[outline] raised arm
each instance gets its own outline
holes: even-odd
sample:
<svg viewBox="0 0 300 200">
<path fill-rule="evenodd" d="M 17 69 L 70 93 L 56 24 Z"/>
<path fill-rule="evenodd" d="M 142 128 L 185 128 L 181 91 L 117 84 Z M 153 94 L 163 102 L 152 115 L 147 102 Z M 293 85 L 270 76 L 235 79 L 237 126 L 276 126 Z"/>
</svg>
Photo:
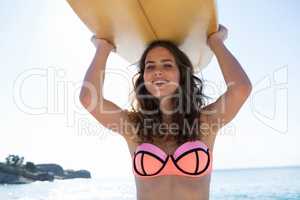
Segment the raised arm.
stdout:
<svg viewBox="0 0 300 200">
<path fill-rule="evenodd" d="M 91 40 L 94 44 L 96 48 L 96 52 L 92 61 L 85 75 L 83 84 L 81 89 L 80 96 L 80 102 L 87 110 L 90 113 L 94 116 L 96 120 L 100 122 L 103 126 L 119 133 L 123 136 L 125 136 L 125 126 L 124 122 L 127 122 L 127 115 L 126 110 L 123 110 L 116 105 L 116 104 L 103 98 L 103 88 L 105 76 L 105 72 L 106 64 L 108 57 L 110 53 L 114 48 L 114 46 L 105 40 L 101 39 L 97 39 L 94 35 Z"/>
<path fill-rule="evenodd" d="M 212 129 L 211 131 L 213 134 L 209 135 L 209 141 L 214 142 L 217 130 L 232 120 L 236 115 L 250 94 L 252 89 L 252 85 L 247 75 L 240 64 L 237 60 L 226 47 L 224 44 L 224 42 L 227 37 L 228 31 L 224 26 L 220 25 L 219 31 L 211 35 L 208 39 L 208 43 L 210 47 L 214 53 L 217 59 L 227 86 L 226 92 L 222 95 L 213 103 L 203 108 L 202 120 L 207 121 Z"/>
</svg>

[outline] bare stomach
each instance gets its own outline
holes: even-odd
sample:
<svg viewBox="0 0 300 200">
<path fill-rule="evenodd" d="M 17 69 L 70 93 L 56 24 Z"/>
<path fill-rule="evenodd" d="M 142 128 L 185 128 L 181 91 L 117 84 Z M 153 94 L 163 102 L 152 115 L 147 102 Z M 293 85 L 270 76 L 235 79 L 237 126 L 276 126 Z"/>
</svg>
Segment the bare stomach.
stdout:
<svg viewBox="0 0 300 200">
<path fill-rule="evenodd" d="M 184 199 L 193 200 L 209 200 L 210 175 L 197 178 L 184 177 L 178 176 L 163 176 L 145 179 L 141 179 L 137 177 L 135 177 L 136 188 L 137 192 L 137 200 L 180 200 Z"/>
</svg>

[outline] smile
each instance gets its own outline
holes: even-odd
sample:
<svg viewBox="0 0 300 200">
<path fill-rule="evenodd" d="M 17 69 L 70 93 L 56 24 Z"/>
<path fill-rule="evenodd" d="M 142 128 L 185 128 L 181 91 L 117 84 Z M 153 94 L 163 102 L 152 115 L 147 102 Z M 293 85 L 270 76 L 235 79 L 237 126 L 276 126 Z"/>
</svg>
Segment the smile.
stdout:
<svg viewBox="0 0 300 200">
<path fill-rule="evenodd" d="M 170 81 L 164 80 L 159 80 L 157 81 L 153 81 L 153 84 L 159 87 L 160 87 L 169 82 Z"/>
</svg>

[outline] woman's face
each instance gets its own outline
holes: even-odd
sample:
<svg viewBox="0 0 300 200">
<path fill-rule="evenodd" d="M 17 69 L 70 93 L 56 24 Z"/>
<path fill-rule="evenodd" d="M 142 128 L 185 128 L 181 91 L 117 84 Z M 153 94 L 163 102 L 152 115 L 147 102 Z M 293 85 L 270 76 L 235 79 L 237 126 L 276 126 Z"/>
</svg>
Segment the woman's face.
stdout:
<svg viewBox="0 0 300 200">
<path fill-rule="evenodd" d="M 155 47 L 149 51 L 146 57 L 145 62 L 145 68 L 143 76 L 145 82 L 145 86 L 149 93 L 158 98 L 171 95 L 174 93 L 179 85 L 180 77 L 180 73 L 174 57 L 166 48 L 160 47 Z"/>
</svg>

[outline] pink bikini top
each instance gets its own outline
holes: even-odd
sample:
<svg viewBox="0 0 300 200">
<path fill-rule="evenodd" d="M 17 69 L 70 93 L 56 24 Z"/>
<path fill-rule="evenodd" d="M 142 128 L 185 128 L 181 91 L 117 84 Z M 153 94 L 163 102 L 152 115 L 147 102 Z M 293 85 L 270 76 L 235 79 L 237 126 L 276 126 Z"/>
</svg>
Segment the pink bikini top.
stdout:
<svg viewBox="0 0 300 200">
<path fill-rule="evenodd" d="M 208 146 L 199 140 L 195 141 L 189 141 L 179 146 L 175 151 L 173 155 L 169 155 L 157 146 L 153 144 L 149 143 L 143 143 L 139 145 L 134 153 L 133 162 L 133 172 L 135 176 L 142 178 L 149 178 L 157 176 L 176 175 L 181 176 L 196 177 L 200 177 L 211 173 L 212 169 L 212 156 L 210 153 Z"/>
</svg>

